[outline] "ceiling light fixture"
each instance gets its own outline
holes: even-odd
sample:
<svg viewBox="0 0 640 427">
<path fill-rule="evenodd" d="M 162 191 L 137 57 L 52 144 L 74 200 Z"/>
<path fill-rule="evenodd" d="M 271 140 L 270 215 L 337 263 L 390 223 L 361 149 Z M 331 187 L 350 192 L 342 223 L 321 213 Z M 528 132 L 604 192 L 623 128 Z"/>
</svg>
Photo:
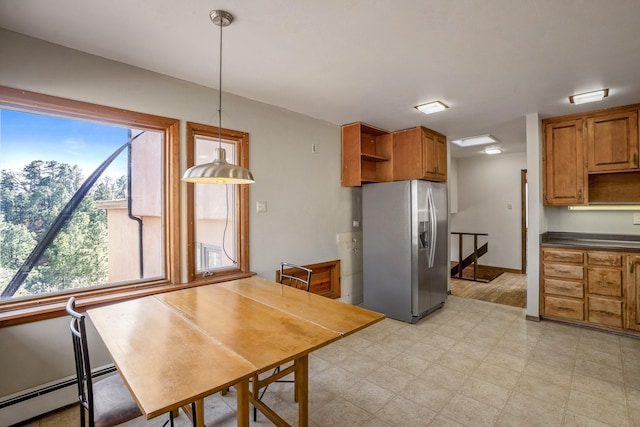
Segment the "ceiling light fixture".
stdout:
<svg viewBox="0 0 640 427">
<path fill-rule="evenodd" d="M 498 147 L 488 147 L 483 150 L 484 153 L 489 155 L 500 154 L 502 151 L 503 150 Z"/>
<path fill-rule="evenodd" d="M 228 163 L 226 160 L 226 153 L 222 146 L 222 41 L 222 28 L 230 25 L 233 21 L 233 17 L 230 13 L 223 10 L 212 10 L 210 13 L 210 18 L 212 22 L 220 27 L 219 81 L 219 106 L 218 110 L 219 122 L 219 147 L 215 149 L 213 162 L 193 166 L 185 171 L 182 180 L 187 182 L 198 183 L 221 184 L 248 184 L 256 182 L 251 172 L 243 167 Z"/>
<path fill-rule="evenodd" d="M 497 138 L 489 134 L 474 136 L 452 140 L 451 142 L 461 147 L 468 147 L 477 145 L 492 144 L 501 142 Z"/>
<path fill-rule="evenodd" d="M 608 96 L 609 90 L 610 89 L 603 89 L 569 96 L 570 103 L 578 105 L 579 104 L 601 101 Z"/>
<path fill-rule="evenodd" d="M 427 103 L 423 104 L 413 107 L 426 114 L 430 114 L 446 110 L 449 107 L 445 104 L 439 101 L 434 101 Z"/>
</svg>

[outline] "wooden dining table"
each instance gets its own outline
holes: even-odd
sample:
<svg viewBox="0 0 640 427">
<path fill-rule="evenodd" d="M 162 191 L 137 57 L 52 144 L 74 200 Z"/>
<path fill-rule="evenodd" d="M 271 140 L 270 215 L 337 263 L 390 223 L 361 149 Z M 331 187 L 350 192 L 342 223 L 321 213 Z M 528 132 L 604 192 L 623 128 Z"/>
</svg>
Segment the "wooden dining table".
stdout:
<svg viewBox="0 0 640 427">
<path fill-rule="evenodd" d="M 88 314 L 111 355 L 116 366 L 144 415 L 149 419 L 195 402 L 197 425 L 204 426 L 203 398 L 219 391 L 224 392 L 233 385 L 237 391 L 237 422 L 239 426 L 249 426 L 249 402 L 277 425 L 287 425 L 285 421 L 262 401 L 257 392 L 263 380 L 259 376 L 292 361 L 295 385 L 295 397 L 298 403 L 298 426 L 308 425 L 308 355 L 315 350 L 383 319 L 384 315 L 254 276 L 248 278 L 172 291 L 88 310 Z M 253 391 L 248 390 L 251 379 Z"/>
</svg>

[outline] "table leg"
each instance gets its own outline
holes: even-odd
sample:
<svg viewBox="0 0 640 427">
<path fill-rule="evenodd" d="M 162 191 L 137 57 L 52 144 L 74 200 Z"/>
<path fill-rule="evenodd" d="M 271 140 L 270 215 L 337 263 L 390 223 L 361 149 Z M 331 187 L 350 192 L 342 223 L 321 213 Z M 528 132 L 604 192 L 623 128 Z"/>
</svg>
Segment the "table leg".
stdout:
<svg viewBox="0 0 640 427">
<path fill-rule="evenodd" d="M 249 383 L 248 379 L 236 384 L 237 396 L 237 425 L 240 427 L 249 427 Z"/>
<path fill-rule="evenodd" d="M 194 402 L 195 406 L 196 426 L 199 427 L 206 427 L 204 423 L 204 404 L 203 399 L 199 399 Z M 194 416 L 191 404 L 182 407 L 183 411 L 187 416 L 192 422 Z"/>
<path fill-rule="evenodd" d="M 308 424 L 308 355 L 303 355 L 297 361 L 297 367 L 295 375 L 297 388 L 298 406 L 299 417 L 298 426 L 301 427 L 306 427 Z"/>
<path fill-rule="evenodd" d="M 195 405 L 196 419 L 196 423 L 197 427 L 206 427 L 204 421 L 204 400 L 202 399 L 198 399 L 200 400 L 196 400 Z"/>
</svg>

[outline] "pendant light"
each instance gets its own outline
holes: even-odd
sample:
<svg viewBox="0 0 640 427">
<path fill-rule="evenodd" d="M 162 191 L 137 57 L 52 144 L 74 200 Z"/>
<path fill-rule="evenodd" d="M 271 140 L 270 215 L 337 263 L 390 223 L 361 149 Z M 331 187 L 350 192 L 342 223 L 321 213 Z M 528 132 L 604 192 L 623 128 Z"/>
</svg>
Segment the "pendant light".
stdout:
<svg viewBox="0 0 640 427">
<path fill-rule="evenodd" d="M 255 181 L 250 171 L 242 167 L 228 163 L 226 160 L 226 153 L 222 146 L 222 122 L 222 28 L 230 25 L 233 21 L 233 17 L 230 13 L 223 10 L 212 10 L 210 13 L 210 18 L 214 24 L 220 26 L 219 85 L 219 107 L 218 111 L 219 121 L 219 147 L 215 149 L 213 162 L 194 166 L 186 170 L 182 178 L 183 181 L 195 183 L 226 184 L 247 184 L 254 183 Z"/>
</svg>

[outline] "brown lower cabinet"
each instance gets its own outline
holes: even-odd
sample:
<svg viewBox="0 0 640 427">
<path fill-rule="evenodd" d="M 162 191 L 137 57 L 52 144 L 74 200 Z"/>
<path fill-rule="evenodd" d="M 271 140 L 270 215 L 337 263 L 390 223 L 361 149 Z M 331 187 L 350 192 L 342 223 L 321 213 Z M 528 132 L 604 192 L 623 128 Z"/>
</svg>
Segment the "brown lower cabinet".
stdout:
<svg viewBox="0 0 640 427">
<path fill-rule="evenodd" d="M 540 301 L 540 312 L 542 317 L 558 320 L 577 322 L 619 330 L 640 331 L 640 252 L 613 251 L 596 249 L 577 249 L 569 247 L 543 247 L 541 248 Z"/>
<path fill-rule="evenodd" d="M 626 283 L 626 295 L 627 303 L 625 309 L 625 328 L 640 332 L 640 254 L 635 254 L 628 257 L 628 271 Z"/>
</svg>

